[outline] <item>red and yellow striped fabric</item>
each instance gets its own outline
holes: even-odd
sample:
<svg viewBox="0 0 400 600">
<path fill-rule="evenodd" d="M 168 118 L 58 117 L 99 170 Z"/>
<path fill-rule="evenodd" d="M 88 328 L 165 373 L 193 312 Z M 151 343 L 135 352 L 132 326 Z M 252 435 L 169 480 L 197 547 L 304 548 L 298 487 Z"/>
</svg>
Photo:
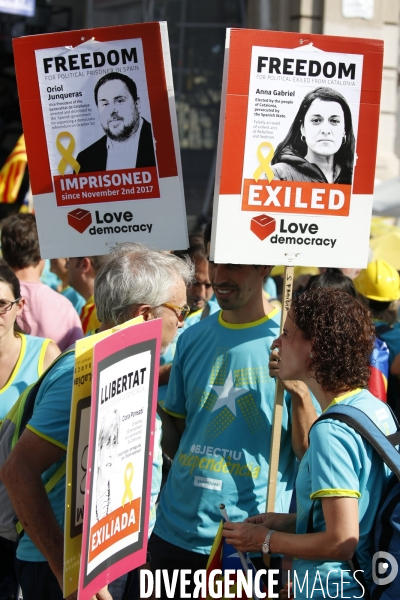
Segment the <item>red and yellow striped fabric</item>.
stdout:
<svg viewBox="0 0 400 600">
<path fill-rule="evenodd" d="M 8 157 L 0 172 L 0 203 L 13 203 L 16 201 L 26 167 L 27 163 L 27 158 L 24 135 L 21 135 L 16 145 L 11 153 Z"/>
</svg>

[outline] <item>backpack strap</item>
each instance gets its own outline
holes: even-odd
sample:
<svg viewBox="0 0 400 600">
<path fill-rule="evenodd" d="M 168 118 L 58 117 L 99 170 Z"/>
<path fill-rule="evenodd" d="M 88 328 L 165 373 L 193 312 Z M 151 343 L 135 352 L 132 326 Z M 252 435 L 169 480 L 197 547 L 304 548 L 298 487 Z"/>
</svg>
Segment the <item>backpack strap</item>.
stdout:
<svg viewBox="0 0 400 600">
<path fill-rule="evenodd" d="M 337 405 L 330 408 L 316 420 L 312 427 L 319 422 L 328 419 L 335 419 L 343 422 L 357 431 L 362 437 L 368 441 L 389 468 L 396 476 L 400 482 L 400 455 L 395 446 L 400 443 L 400 429 L 396 418 L 395 420 L 397 432 L 387 437 L 374 422 L 361 410 L 353 406 L 347 405 Z"/>
<path fill-rule="evenodd" d="M 41 375 L 37 381 L 26 388 L 23 393 L 25 399 L 29 394 L 33 394 L 33 402 L 36 397 L 41 384 L 45 377 L 58 362 L 62 358 L 68 354 L 75 351 L 75 346 L 73 345 L 58 355 L 45 371 Z M 66 460 L 64 460 L 60 466 L 45 485 L 46 494 L 48 495 L 50 492 L 62 478 L 66 472 Z M 14 435 L 18 438 L 26 427 L 27 423 L 30 419 L 31 415 L 28 410 L 25 415 L 21 412 L 17 417 L 17 426 Z M 19 519 L 15 525 L 18 534 L 22 535 L 24 529 Z M 22 408 L 25 402 L 22 402 L 21 404 Z"/>
<path fill-rule="evenodd" d="M 58 362 L 62 358 L 68 354 L 75 351 L 75 346 L 73 345 L 64 351 L 54 359 L 54 360 L 42 374 L 37 381 L 27 387 L 22 393 L 17 402 L 11 410 L 11 411 L 15 410 L 13 420 L 16 425 L 12 442 L 12 447 L 15 445 L 26 426 L 32 415 L 33 405 L 37 395 L 40 386 L 45 377 Z M 25 404 L 29 403 L 28 396 L 30 396 L 31 406 L 30 410 L 25 410 Z"/>
<path fill-rule="evenodd" d="M 395 446 L 400 444 L 400 427 L 397 419 L 387 404 L 387 406 L 392 415 L 397 429 L 396 433 L 386 436 L 368 415 L 361 410 L 353 406 L 340 404 L 332 407 L 319 417 L 313 425 L 318 422 L 328 419 L 334 419 L 345 423 L 359 433 L 363 438 L 367 440 L 389 468 L 396 476 L 400 481 L 400 455 Z M 353 574 L 357 570 L 357 576 L 365 591 L 364 596 L 367 600 L 371 597 L 356 555 L 355 553 L 350 561 L 348 561 Z M 313 523 L 314 501 L 310 509 L 307 526 L 307 533 L 312 533 L 314 530 Z"/>
</svg>

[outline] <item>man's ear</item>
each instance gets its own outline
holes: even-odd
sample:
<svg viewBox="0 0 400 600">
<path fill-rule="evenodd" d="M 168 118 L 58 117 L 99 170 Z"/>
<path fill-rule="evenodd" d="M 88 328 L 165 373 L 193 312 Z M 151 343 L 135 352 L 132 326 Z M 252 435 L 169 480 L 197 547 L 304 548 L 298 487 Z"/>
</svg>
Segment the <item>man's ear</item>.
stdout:
<svg viewBox="0 0 400 600">
<path fill-rule="evenodd" d="M 260 265 L 258 268 L 260 275 L 261 276 L 264 278 L 268 276 L 272 270 L 273 266 L 269 265 Z"/>
<path fill-rule="evenodd" d="M 143 304 L 144 305 L 140 305 L 133 310 L 132 317 L 130 318 L 136 318 L 134 317 L 142 316 L 145 322 L 153 319 L 154 318 L 151 310 L 151 306 Z"/>
<path fill-rule="evenodd" d="M 139 113 L 140 115 L 141 106 L 140 102 L 140 98 L 138 97 L 135 102 L 135 106 L 137 110 Z"/>
<path fill-rule="evenodd" d="M 82 270 L 83 273 L 88 273 L 92 267 L 92 265 L 89 257 L 83 257 L 81 261 L 80 266 Z"/>
</svg>

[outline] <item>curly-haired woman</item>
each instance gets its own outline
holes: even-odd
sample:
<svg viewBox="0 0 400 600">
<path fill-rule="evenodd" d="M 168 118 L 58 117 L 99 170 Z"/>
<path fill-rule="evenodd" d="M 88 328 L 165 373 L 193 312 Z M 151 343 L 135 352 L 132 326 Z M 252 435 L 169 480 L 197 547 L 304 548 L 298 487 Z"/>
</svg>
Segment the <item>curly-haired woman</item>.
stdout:
<svg viewBox="0 0 400 600">
<path fill-rule="evenodd" d="M 366 581 L 370 583 L 372 555 L 370 535 L 381 494 L 389 476 L 389 471 L 370 445 L 352 428 L 334 419 L 317 422 L 311 431 L 309 447 L 301 462 L 296 483 L 297 495 L 297 515 L 270 513 L 251 517 L 244 523 L 225 523 L 224 534 L 228 541 L 239 550 L 256 551 L 261 549 L 266 538 L 271 552 L 288 554 L 295 557 L 291 580 L 295 586 L 294 597 L 310 597 L 311 590 L 313 598 L 338 597 L 359 598 L 363 591 L 352 573 L 348 562 L 355 553 Z M 308 291 L 293 300 L 282 335 L 273 343 L 280 353 L 271 362 L 271 370 L 282 380 L 298 379 L 306 383 L 317 399 L 323 411 L 338 403 L 352 405 L 362 410 L 387 434 L 394 432 L 396 427 L 388 408 L 365 389 L 369 379 L 369 360 L 373 347 L 375 332 L 370 313 L 366 307 L 343 291 L 330 288 L 317 288 Z M 311 510 L 313 522 L 313 533 L 306 533 Z M 281 597 L 289 597 L 285 590 Z"/>
</svg>

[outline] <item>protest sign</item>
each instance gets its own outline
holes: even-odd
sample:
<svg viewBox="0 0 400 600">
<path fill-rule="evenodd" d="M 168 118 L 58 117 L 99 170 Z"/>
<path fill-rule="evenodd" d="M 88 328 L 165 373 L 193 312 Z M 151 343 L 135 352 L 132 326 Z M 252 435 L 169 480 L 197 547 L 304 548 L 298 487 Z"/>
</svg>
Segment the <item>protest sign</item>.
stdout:
<svg viewBox="0 0 400 600">
<path fill-rule="evenodd" d="M 365 266 L 367 261 L 369 232 L 375 169 L 383 54 L 383 43 L 375 40 L 309 35 L 305 39 L 300 34 L 231 29 L 227 33 L 214 206 L 214 222 L 211 252 L 216 262 L 342 267 Z"/>
<path fill-rule="evenodd" d="M 183 249 L 187 247 L 187 229 L 167 27 L 166 23 L 148 23 L 25 37 L 14 40 L 14 51 L 19 95 L 42 257 L 76 256 L 105 254 L 115 242 L 133 241 L 146 243 L 163 249 Z"/>
<path fill-rule="evenodd" d="M 79 582 L 79 599 L 84 600 L 89 599 L 110 581 L 145 563 L 146 559 L 150 495 L 151 491 L 154 433 L 157 399 L 158 369 L 161 338 L 161 322 L 156 319 L 119 332 L 95 345 L 93 355 L 92 405 L 88 454 L 88 469 L 86 475 L 86 497 L 83 527 L 81 567 Z"/>
<path fill-rule="evenodd" d="M 64 596 L 67 597 L 78 589 L 79 572 L 81 556 L 82 532 L 85 498 L 86 477 L 92 390 L 93 354 L 93 349 L 96 343 L 108 337 L 115 332 L 142 322 L 142 318 L 138 317 L 104 332 L 89 336 L 77 341 L 75 347 L 75 363 L 67 457 L 66 472 L 66 492 L 64 538 L 64 571 L 63 575 L 64 589 Z"/>
</svg>

